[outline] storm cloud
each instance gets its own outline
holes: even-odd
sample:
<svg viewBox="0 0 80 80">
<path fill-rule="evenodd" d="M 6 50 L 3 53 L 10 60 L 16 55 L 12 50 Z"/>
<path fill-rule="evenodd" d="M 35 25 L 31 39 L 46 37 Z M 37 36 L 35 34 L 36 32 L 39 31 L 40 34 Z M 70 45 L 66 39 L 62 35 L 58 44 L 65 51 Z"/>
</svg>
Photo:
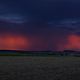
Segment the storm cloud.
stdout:
<svg viewBox="0 0 80 80">
<path fill-rule="evenodd" d="M 80 36 L 79 34 L 80 32 L 80 1 L 78 0 L 6 0 L 0 0 L 0 35 L 7 34 L 21 35 L 22 37 L 22 35 L 29 38 L 31 44 L 29 45 L 32 47 L 25 50 L 63 50 L 67 47 L 64 46 L 68 43 L 68 39 L 70 35 L 76 35 Z M 79 46 L 78 49 L 80 49 Z M 76 49 L 75 47 L 74 49 Z"/>
</svg>

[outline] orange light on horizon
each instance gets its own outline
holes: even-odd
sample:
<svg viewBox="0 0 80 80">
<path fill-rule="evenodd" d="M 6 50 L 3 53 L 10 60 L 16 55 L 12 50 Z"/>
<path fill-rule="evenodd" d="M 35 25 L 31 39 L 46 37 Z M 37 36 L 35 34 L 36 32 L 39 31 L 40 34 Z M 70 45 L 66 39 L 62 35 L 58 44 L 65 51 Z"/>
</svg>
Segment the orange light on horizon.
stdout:
<svg viewBox="0 0 80 80">
<path fill-rule="evenodd" d="M 1 50 L 8 49 L 6 50 L 11 50 L 24 49 L 29 47 L 29 40 L 25 37 L 24 36 L 16 35 L 7 34 L 4 36 L 5 35 L 1 36 L 0 37 L 0 48 Z"/>
<path fill-rule="evenodd" d="M 69 35 L 68 38 L 67 36 L 65 40 L 67 41 L 64 42 L 60 41 L 61 39 L 60 40 L 56 42 L 57 50 L 62 51 L 67 49 L 68 51 L 68 49 L 71 50 L 79 50 L 80 52 L 80 36 L 73 34 Z"/>
<path fill-rule="evenodd" d="M 80 50 L 80 36 L 75 35 L 71 35 L 69 36 L 68 37 L 68 41 L 66 45 L 65 44 L 65 48 L 70 49 L 76 50 Z"/>
</svg>

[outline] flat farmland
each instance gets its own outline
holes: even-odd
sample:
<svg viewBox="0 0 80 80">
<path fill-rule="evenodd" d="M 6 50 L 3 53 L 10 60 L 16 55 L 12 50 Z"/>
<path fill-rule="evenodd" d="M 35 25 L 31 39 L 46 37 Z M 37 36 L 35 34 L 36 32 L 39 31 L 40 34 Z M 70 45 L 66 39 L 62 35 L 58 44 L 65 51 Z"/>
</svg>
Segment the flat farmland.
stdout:
<svg viewBox="0 0 80 80">
<path fill-rule="evenodd" d="M 17 57 L 19 56 L 1 56 L 0 59 L 0 80 L 80 80 L 80 57 L 38 57 L 40 56 L 36 57 L 21 56 Z"/>
</svg>

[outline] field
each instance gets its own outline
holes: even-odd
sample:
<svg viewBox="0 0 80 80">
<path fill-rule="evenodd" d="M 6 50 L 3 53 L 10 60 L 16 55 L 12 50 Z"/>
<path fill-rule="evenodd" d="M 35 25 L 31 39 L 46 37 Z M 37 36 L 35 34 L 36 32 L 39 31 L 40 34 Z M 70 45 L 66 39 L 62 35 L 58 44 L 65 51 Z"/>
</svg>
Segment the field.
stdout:
<svg viewBox="0 0 80 80">
<path fill-rule="evenodd" d="M 1 56 L 0 59 L 0 80 L 80 80 L 80 58 L 78 57 L 38 57 L 40 56 L 36 57 L 32 57 L 22 56 L 23 57 L 19 56 L 20 57 L 16 56 Z"/>
</svg>

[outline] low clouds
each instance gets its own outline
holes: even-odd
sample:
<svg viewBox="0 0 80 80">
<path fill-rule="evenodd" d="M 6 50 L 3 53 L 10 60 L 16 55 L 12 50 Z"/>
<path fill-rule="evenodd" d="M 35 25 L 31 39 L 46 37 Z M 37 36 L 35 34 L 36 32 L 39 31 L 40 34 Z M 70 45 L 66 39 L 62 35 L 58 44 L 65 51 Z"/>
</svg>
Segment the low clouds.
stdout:
<svg viewBox="0 0 80 80">
<path fill-rule="evenodd" d="M 12 14 L 5 14 L 7 15 L 2 15 L 0 16 L 0 20 L 6 21 L 12 23 L 24 23 L 25 21 L 24 17 L 18 15 Z"/>
<path fill-rule="evenodd" d="M 72 23 L 73 25 L 72 21 L 66 22 L 66 19 L 64 23 L 64 21 L 59 21 L 55 22 L 57 24 L 46 24 L 48 23 L 43 24 L 37 23 L 39 24 L 33 23 L 30 24 L 30 23 L 17 24 L 3 21 L 3 23 L 0 23 L 0 25 L 3 27 L 0 27 L 0 30 L 3 32 L 0 32 L 0 34 L 2 34 L 6 32 L 9 32 L 11 34 L 15 34 L 15 35 L 19 34 L 20 35 L 24 35 L 27 39 L 27 35 L 30 42 L 30 47 L 25 49 L 28 50 L 61 50 L 68 49 L 72 49 L 72 48 L 73 46 L 70 45 L 73 44 L 74 44 L 74 49 L 73 47 L 74 50 L 79 50 L 79 46 L 78 48 L 74 43 L 75 42 L 70 43 L 69 40 L 70 42 L 70 37 L 68 36 L 75 34 L 73 35 L 77 35 L 75 36 L 79 35 L 79 28 L 77 27 L 76 26 L 80 24 L 74 23 L 75 24 L 75 30 L 74 27 L 68 27 L 71 26 Z M 63 24 L 61 23 L 63 22 Z M 77 44 L 77 41 L 76 42 Z M 78 42 L 79 44 L 79 41 Z"/>
<path fill-rule="evenodd" d="M 76 19 L 72 18 L 74 19 L 64 19 L 56 21 L 52 21 L 48 23 L 49 26 L 58 28 L 62 28 L 66 30 L 68 30 L 72 32 L 79 32 L 80 30 L 80 19 Z"/>
</svg>

